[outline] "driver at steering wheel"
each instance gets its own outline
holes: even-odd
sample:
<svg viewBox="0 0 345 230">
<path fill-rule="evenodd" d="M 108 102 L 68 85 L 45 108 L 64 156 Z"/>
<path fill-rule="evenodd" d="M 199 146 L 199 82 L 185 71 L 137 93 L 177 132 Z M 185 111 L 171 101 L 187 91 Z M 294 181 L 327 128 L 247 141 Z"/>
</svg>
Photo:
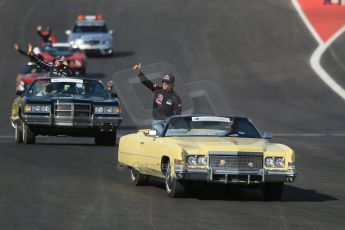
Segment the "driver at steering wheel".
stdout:
<svg viewBox="0 0 345 230">
<path fill-rule="evenodd" d="M 235 122 L 234 120 L 230 120 L 230 122 L 226 123 L 225 130 L 225 135 L 223 136 L 239 136 L 239 135 L 235 130 Z"/>
</svg>

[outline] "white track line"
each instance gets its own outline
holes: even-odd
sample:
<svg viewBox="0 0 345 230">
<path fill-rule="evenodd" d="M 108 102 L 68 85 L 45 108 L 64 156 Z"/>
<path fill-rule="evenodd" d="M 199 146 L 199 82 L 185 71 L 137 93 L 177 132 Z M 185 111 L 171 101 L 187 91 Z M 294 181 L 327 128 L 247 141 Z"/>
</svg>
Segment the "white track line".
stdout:
<svg viewBox="0 0 345 230">
<path fill-rule="evenodd" d="M 14 138 L 14 136 L 10 136 L 2 135 L 4 136 L 0 136 L 0 139 L 7 139 Z"/>
<path fill-rule="evenodd" d="M 325 43 L 322 40 L 319 35 L 306 16 L 300 6 L 298 2 L 298 0 L 291 0 L 294 6 L 305 24 L 319 44 L 318 48 L 314 51 L 313 55 L 311 56 L 310 63 L 313 69 L 317 74 L 322 81 L 327 85 L 337 94 L 344 100 L 345 100 L 345 91 L 325 70 L 321 65 L 320 62 L 322 56 L 329 46 L 339 37 L 344 33 L 345 29 L 345 25 L 339 30 Z"/>
<path fill-rule="evenodd" d="M 325 70 L 321 65 L 320 62 L 321 58 L 324 53 L 328 48 L 337 38 L 343 34 L 345 30 L 345 26 L 343 26 L 340 30 L 329 39 L 326 43 L 320 44 L 313 54 L 310 60 L 310 63 L 315 72 L 316 72 L 322 81 L 323 81 L 336 93 L 344 100 L 345 100 L 345 91 Z"/>
<path fill-rule="evenodd" d="M 317 41 L 319 44 L 323 44 L 324 43 L 320 36 L 310 22 L 304 13 L 299 3 L 298 4 L 298 0 L 291 0 L 292 2 L 292 3 L 299 14 L 301 18 L 306 25 L 309 30 L 313 36 Z"/>
</svg>

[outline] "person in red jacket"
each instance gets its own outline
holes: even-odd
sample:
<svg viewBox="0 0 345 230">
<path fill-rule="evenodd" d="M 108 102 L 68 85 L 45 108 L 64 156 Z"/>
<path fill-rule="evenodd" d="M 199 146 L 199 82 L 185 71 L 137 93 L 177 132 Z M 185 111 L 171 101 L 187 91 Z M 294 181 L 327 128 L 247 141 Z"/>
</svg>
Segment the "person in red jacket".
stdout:
<svg viewBox="0 0 345 230">
<path fill-rule="evenodd" d="M 52 29 L 49 27 L 48 27 L 44 30 L 43 31 L 42 26 L 38 25 L 40 26 L 37 26 L 37 32 L 38 34 L 41 38 L 42 46 L 50 45 L 54 43 L 55 43 L 55 37 L 56 36 L 52 35 Z"/>
</svg>

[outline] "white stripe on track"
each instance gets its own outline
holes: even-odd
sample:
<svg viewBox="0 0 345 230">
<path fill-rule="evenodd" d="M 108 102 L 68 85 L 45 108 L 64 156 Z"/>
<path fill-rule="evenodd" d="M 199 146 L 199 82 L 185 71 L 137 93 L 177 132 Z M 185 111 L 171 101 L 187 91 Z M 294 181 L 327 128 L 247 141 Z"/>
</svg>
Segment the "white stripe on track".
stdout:
<svg viewBox="0 0 345 230">
<path fill-rule="evenodd" d="M 309 30 L 313 36 L 319 44 L 323 44 L 324 43 L 320 36 L 312 25 L 311 23 L 306 16 L 303 11 L 299 3 L 298 4 L 298 0 L 291 0 L 293 5 L 303 21 L 306 25 Z"/>
<path fill-rule="evenodd" d="M 316 72 L 322 81 L 327 85 L 337 94 L 344 100 L 345 100 L 345 91 L 325 70 L 321 65 L 320 61 L 322 56 L 324 53 L 335 40 L 343 34 L 345 30 L 345 26 L 343 26 L 338 32 L 329 39 L 326 43 L 320 44 L 313 54 L 310 60 L 310 63 L 315 72 Z"/>
</svg>

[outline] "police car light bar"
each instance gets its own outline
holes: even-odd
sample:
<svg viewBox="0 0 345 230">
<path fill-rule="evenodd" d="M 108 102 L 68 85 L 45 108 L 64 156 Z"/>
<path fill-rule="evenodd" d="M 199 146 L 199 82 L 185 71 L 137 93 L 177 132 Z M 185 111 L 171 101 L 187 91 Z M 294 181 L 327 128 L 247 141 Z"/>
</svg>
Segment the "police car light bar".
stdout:
<svg viewBox="0 0 345 230">
<path fill-rule="evenodd" d="M 81 15 L 83 14 L 77 16 L 79 17 L 77 18 L 79 21 L 84 20 L 103 20 L 103 16 L 101 14 L 93 15 Z"/>
</svg>

